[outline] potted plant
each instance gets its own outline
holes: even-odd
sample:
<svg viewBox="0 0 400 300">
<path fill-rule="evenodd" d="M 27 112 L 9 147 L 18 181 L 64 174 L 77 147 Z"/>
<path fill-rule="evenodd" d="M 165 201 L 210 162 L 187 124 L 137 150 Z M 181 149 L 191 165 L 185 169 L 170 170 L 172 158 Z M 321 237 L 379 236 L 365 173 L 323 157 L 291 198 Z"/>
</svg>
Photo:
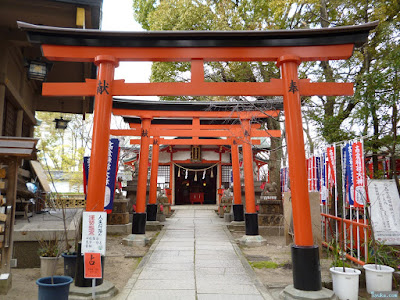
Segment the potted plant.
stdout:
<svg viewBox="0 0 400 300">
<path fill-rule="evenodd" d="M 38 251 L 41 261 L 41 277 L 36 282 L 39 288 L 38 297 L 41 300 L 51 300 L 55 299 L 62 300 L 68 300 L 69 291 L 69 287 L 73 280 L 71 276 L 54 276 L 56 271 L 57 264 L 61 253 L 60 248 L 64 241 L 65 242 L 64 249 L 70 249 L 68 241 L 65 211 L 64 203 L 62 201 L 62 207 L 64 231 L 61 240 L 56 232 L 48 239 L 42 238 L 38 239 L 39 243 L 39 251 Z"/>
<path fill-rule="evenodd" d="M 400 251 L 395 248 L 385 244 L 377 241 L 373 238 L 372 238 L 369 249 L 368 264 L 364 265 L 363 267 L 365 271 L 367 293 L 386 291 L 392 291 L 393 273 L 400 264 Z"/>
<path fill-rule="evenodd" d="M 55 299 L 62 300 L 68 300 L 69 286 L 73 280 L 70 276 L 54 276 L 59 258 L 60 253 L 59 248 L 60 244 L 56 233 L 53 236 L 48 239 L 43 238 L 39 239 L 39 248 L 38 253 L 40 257 L 41 261 L 41 276 L 36 282 L 39 288 L 39 294 L 38 299 L 43 300 L 51 300 Z"/>
<path fill-rule="evenodd" d="M 330 271 L 332 278 L 333 291 L 337 297 L 341 300 L 358 300 L 359 282 L 359 278 L 361 271 L 357 269 L 349 267 L 351 265 L 346 264 L 344 240 L 342 236 L 340 248 L 335 239 L 328 248 L 332 250 L 333 258 L 333 262 Z M 344 221 L 342 217 L 341 228 L 342 226 L 342 232 L 344 232 Z"/>
<path fill-rule="evenodd" d="M 41 277 L 53 276 L 55 273 L 60 252 L 59 249 L 59 240 L 56 234 L 55 234 L 48 239 L 42 238 L 38 239 L 39 247 L 38 252 L 41 262 L 40 266 L 41 272 Z"/>
<path fill-rule="evenodd" d="M 69 276 L 75 279 L 76 265 L 78 249 L 78 243 L 79 243 L 81 239 L 82 225 L 82 213 L 80 213 L 76 222 L 75 223 L 74 239 L 74 243 L 71 247 L 68 243 L 67 245 L 67 249 L 60 255 L 63 257 L 64 261 L 64 275 Z"/>
</svg>

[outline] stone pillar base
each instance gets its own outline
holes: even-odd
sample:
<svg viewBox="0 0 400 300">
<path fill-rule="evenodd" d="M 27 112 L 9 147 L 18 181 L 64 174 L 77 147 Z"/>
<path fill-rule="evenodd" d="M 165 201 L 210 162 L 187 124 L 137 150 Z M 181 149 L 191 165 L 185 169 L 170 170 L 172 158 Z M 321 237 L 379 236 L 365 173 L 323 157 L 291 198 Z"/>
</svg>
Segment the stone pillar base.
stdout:
<svg viewBox="0 0 400 300">
<path fill-rule="evenodd" d="M 303 299 L 322 300 L 331 300 L 336 299 L 336 297 L 333 291 L 328 289 L 324 288 L 318 291 L 304 291 L 296 289 L 295 289 L 293 285 L 288 285 L 280 294 L 280 298 L 284 300 L 299 300 Z"/>
<path fill-rule="evenodd" d="M 143 234 L 131 234 L 124 238 L 123 240 L 123 244 L 127 246 L 145 246 L 149 243 L 150 239 Z"/>
<path fill-rule="evenodd" d="M 238 240 L 241 245 L 249 247 L 256 247 L 264 245 L 268 244 L 267 243 L 266 239 L 259 235 L 244 235 L 243 237 Z"/>
<path fill-rule="evenodd" d="M 12 286 L 12 277 L 11 273 L 2 273 L 4 274 L 0 274 L 0 295 L 6 295 L 11 288 Z"/>
</svg>

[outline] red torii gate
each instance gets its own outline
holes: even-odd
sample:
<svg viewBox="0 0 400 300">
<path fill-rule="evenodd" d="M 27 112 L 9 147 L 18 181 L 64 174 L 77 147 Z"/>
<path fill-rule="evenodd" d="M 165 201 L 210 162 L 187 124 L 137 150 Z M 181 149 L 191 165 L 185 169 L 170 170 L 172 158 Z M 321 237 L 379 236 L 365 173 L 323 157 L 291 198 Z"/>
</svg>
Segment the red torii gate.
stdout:
<svg viewBox="0 0 400 300">
<path fill-rule="evenodd" d="M 179 32 L 108 32 L 38 26 L 19 22 L 18 27 L 28 32 L 29 41 L 41 44 L 44 57 L 50 60 L 92 62 L 98 66 L 98 75 L 96 80 L 88 80 L 84 83 L 43 83 L 43 96 L 95 96 L 95 107 L 92 152 L 92 161 L 88 186 L 87 210 L 96 211 L 103 210 L 104 189 L 98 187 L 105 186 L 107 154 L 109 136 L 112 101 L 112 95 L 163 96 L 198 95 L 249 96 L 284 96 L 284 106 L 292 197 L 294 240 L 292 251 L 294 288 L 307 291 L 321 290 L 321 282 L 318 249 L 313 243 L 303 136 L 300 97 L 313 95 L 330 96 L 353 94 L 353 83 L 312 83 L 307 80 L 299 80 L 297 72 L 298 65 L 303 61 L 334 60 L 349 58 L 352 54 L 354 46 L 359 46 L 367 42 L 369 31 L 377 27 L 377 22 L 363 25 L 332 28 L 301 30 L 253 31 L 229 31 L 223 32 L 201 31 Z M 114 81 L 114 70 L 120 61 L 189 61 L 192 66 L 192 77 L 190 83 L 126 83 L 122 80 Z M 211 82 L 204 82 L 204 61 L 276 61 L 281 70 L 281 78 L 270 82 L 241 82 L 237 83 Z M 252 152 L 250 143 L 243 143 L 243 153 Z M 148 128 L 151 120 L 144 118 L 143 127 Z M 248 169 L 251 165 L 244 163 L 245 174 L 250 173 Z M 250 122 L 245 122 L 248 131 Z"/>
<path fill-rule="evenodd" d="M 201 145 L 231 145 L 234 183 L 234 221 L 244 221 L 243 208 L 241 201 L 241 193 L 238 152 L 238 144 L 250 143 L 255 144 L 260 144 L 260 140 L 251 140 L 252 137 L 281 137 L 281 130 L 260 130 L 261 124 L 250 124 L 250 129 L 246 131 L 249 116 L 259 119 L 278 116 L 279 111 L 275 110 L 268 111 L 250 110 L 243 111 L 233 114 L 231 110 L 232 103 L 226 107 L 227 111 L 218 111 L 218 115 L 225 121 L 225 125 L 213 124 L 217 119 L 209 119 L 216 116 L 215 111 L 186 111 L 183 115 L 192 117 L 191 121 L 186 124 L 173 123 L 176 118 L 158 119 L 158 123 L 168 120 L 168 124 L 150 124 L 148 129 L 141 124 L 128 122 L 134 119 L 126 116 L 140 117 L 134 121 L 144 120 L 143 115 L 152 120 L 161 117 L 165 118 L 172 115 L 177 116 L 177 111 L 165 110 L 159 103 L 142 101 L 151 109 L 143 110 L 137 108 L 135 104 L 130 105 L 136 109 L 113 109 L 113 114 L 123 116 L 132 129 L 117 129 L 109 131 L 112 135 L 121 136 L 140 136 L 142 140 L 134 142 L 141 145 L 139 163 L 143 161 L 143 167 L 148 164 L 149 149 L 141 143 L 153 145 L 153 155 L 151 169 L 149 200 L 146 211 L 146 221 L 156 221 L 156 203 L 157 181 L 159 146 L 163 144 Z M 246 223 L 246 235 L 258 235 L 258 224 L 255 201 L 253 176 L 252 172 L 245 175 L 246 214 L 252 214 L 253 218 Z M 145 214 L 147 167 L 142 170 L 139 165 L 138 184 L 136 202 L 137 213 Z M 139 223 L 133 223 L 132 234 L 145 234 L 144 214 Z M 244 161 L 252 166 L 253 156 L 251 152 L 247 152 Z M 192 137 L 192 139 L 176 140 L 163 139 L 162 137 Z M 225 137 L 225 140 L 205 139 L 199 139 L 199 137 L 207 138 L 214 137 Z M 200 116 L 206 118 L 210 124 L 201 124 Z M 228 124 L 228 120 L 241 122 L 238 124 Z M 234 102 L 233 105 L 240 105 L 244 107 L 245 103 Z M 244 116 L 246 120 L 236 119 L 232 117 Z M 203 108 L 208 108 L 207 104 L 202 104 Z"/>
</svg>

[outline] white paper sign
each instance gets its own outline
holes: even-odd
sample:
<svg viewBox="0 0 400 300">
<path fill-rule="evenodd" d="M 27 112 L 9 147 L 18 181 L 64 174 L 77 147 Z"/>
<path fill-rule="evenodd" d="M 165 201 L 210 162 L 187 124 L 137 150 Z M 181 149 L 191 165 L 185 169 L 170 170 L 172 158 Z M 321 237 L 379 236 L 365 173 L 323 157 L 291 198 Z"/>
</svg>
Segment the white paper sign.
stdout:
<svg viewBox="0 0 400 300">
<path fill-rule="evenodd" d="M 375 236 L 375 239 L 388 245 L 400 245 L 400 200 L 395 181 L 393 180 L 371 180 L 368 185 L 369 197 L 371 205 L 371 214 L 372 224 Z"/>
<path fill-rule="evenodd" d="M 157 179 L 157 183 L 162 184 L 160 183 L 164 184 L 165 182 L 165 177 L 163 176 L 158 176 Z"/>
<path fill-rule="evenodd" d="M 106 248 L 106 236 L 107 212 L 83 212 L 82 221 L 82 242 L 81 253 L 101 253 L 104 257 Z"/>
</svg>

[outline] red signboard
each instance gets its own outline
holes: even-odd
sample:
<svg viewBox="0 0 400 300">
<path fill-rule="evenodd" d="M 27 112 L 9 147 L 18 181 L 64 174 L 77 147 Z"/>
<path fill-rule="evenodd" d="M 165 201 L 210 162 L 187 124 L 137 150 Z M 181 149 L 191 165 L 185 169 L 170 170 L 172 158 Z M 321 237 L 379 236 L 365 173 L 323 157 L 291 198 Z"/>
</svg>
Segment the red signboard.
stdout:
<svg viewBox="0 0 400 300">
<path fill-rule="evenodd" d="M 101 254 L 99 253 L 84 253 L 84 277 L 87 278 L 93 278 L 91 279 L 98 278 L 102 278 L 101 258 Z"/>
</svg>

